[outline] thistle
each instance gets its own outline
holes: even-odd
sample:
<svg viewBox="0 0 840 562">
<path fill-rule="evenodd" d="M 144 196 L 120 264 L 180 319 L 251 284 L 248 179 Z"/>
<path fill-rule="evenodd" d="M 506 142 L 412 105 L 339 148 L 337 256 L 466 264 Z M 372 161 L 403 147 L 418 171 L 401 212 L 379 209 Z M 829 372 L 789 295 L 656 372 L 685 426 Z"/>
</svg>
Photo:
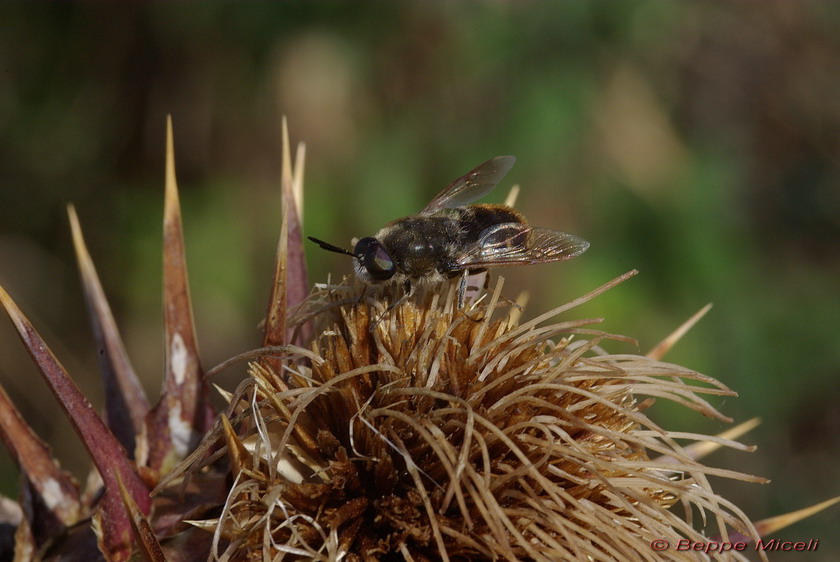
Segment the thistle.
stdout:
<svg viewBox="0 0 840 562">
<path fill-rule="evenodd" d="M 185 266 L 170 123 L 164 232 L 165 371 L 163 395 L 154 407 L 145 397 L 124 350 L 72 208 L 70 217 L 87 300 L 102 359 L 106 399 L 104 420 L 98 416 L 21 311 L 1 288 L 0 299 L 29 351 L 89 451 L 98 473 L 83 494 L 72 477 L 63 472 L 2 392 L 0 426 L 4 441 L 23 471 L 23 485 L 17 509 L 15 559 L 56 558 L 124 560 L 137 555 L 156 560 L 274 560 L 463 560 L 694 559 L 703 553 L 654 549 L 656 541 L 719 545 L 738 540 L 752 541 L 830 504 L 757 523 L 711 488 L 710 475 L 760 483 L 764 479 L 702 464 L 699 458 L 718 446 L 752 450 L 734 440 L 748 425 L 718 437 L 669 431 L 647 417 L 655 399 L 670 400 L 703 415 L 730 422 L 705 397 L 736 395 L 720 381 L 662 360 L 662 356 L 699 315 L 647 355 L 607 352 L 634 340 L 595 329 L 599 319 L 569 319 L 575 307 L 615 287 L 634 271 L 528 322 L 519 322 L 522 305 L 504 298 L 501 277 L 462 307 L 451 284 L 423 288 L 390 308 L 399 295 L 347 281 L 317 286 L 307 297 L 300 219 L 304 150 L 301 144 L 293 167 L 284 123 L 282 191 L 285 211 L 261 346 L 204 373 L 198 355 Z M 248 373 L 233 392 L 220 390 L 228 405 L 222 413 L 210 409 L 208 380 L 217 370 L 235 365 Z M 715 555 L 740 559 L 740 552 Z"/>
</svg>

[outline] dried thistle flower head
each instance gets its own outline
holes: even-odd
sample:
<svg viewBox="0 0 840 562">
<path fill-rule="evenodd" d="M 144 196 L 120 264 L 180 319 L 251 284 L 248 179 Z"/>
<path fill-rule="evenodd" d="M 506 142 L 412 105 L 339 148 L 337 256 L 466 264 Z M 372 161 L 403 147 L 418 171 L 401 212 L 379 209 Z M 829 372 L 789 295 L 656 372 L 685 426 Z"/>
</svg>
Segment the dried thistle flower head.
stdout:
<svg viewBox="0 0 840 562">
<path fill-rule="evenodd" d="M 747 480 L 752 477 L 708 467 L 695 460 L 675 440 L 704 436 L 673 433 L 657 426 L 644 414 L 654 397 L 673 400 L 707 416 L 723 418 L 702 396 L 735 394 L 718 381 L 685 368 L 638 355 L 609 355 L 599 347 L 605 339 L 624 339 L 591 329 L 592 320 L 557 321 L 553 318 L 608 287 L 519 325 L 513 304 L 500 298 L 501 282 L 466 310 L 458 310 L 452 285 L 420 291 L 388 313 L 370 330 L 394 297 L 348 284 L 324 287 L 311 295 L 306 307 L 316 335 L 307 350 L 291 350 L 285 359 L 252 363 L 250 380 L 231 402 L 227 451 L 237 451 L 239 471 L 218 526 L 218 535 L 230 541 L 223 555 L 237 559 L 285 553 L 320 560 L 374 560 L 391 554 L 414 560 L 520 560 L 641 559 L 657 555 L 650 546 L 655 539 L 709 541 L 709 536 L 734 532 L 756 538 L 752 524 L 734 505 L 711 490 L 707 476 L 720 475 Z"/>
<path fill-rule="evenodd" d="M 15 533 L 12 547 L 0 535 L 0 558 L 29 559 L 119 560 L 273 559 L 352 560 L 596 560 L 706 557 L 703 553 L 672 548 L 682 538 L 701 546 L 755 540 L 839 502 L 840 498 L 752 524 L 731 502 L 713 493 L 708 475 L 755 481 L 762 479 L 702 465 L 697 459 L 717 445 L 748 449 L 733 441 L 749 423 L 718 437 L 667 431 L 644 414 L 655 397 L 670 400 L 708 416 L 726 419 L 701 397 L 735 394 L 713 378 L 658 360 L 675 339 L 670 338 L 648 355 L 610 355 L 599 347 L 605 339 L 628 340 L 592 329 L 593 320 L 554 320 L 621 281 L 626 276 L 521 325 L 517 307 L 501 297 L 501 282 L 462 311 L 456 304 L 455 288 L 444 285 L 419 290 L 387 312 L 397 296 L 347 283 L 320 287 L 308 297 L 300 218 L 304 148 L 299 144 L 294 167 L 284 121 L 282 186 L 284 213 L 261 349 L 237 355 L 209 372 L 202 369 L 193 321 L 177 192 L 171 122 L 168 127 L 164 231 L 164 332 L 166 348 L 163 391 L 155 406 L 148 400 L 130 363 L 72 208 L 71 224 L 92 325 L 102 360 L 106 416 L 101 419 L 35 328 L 1 286 L 0 303 L 96 466 L 84 490 L 55 460 L 0 387 L 0 438 L 22 470 L 21 492 L 17 502 L 0 497 L 0 522 Z M 207 377 L 243 359 L 254 359 L 247 378 L 233 394 L 220 391 L 230 405 L 219 415 L 208 401 Z M 714 556 L 741 559 L 737 551 Z M 683 447 L 676 440 L 697 441 Z"/>
</svg>

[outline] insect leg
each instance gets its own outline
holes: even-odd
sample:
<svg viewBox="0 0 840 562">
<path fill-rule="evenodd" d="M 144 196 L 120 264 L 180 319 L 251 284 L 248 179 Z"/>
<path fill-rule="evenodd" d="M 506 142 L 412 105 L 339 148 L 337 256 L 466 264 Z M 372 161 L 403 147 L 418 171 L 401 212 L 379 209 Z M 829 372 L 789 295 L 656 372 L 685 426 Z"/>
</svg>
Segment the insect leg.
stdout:
<svg viewBox="0 0 840 562">
<path fill-rule="evenodd" d="M 407 278 L 403 284 L 403 294 L 396 300 L 389 305 L 386 309 L 369 327 L 369 331 L 372 332 L 383 319 L 387 315 L 395 308 L 410 296 L 413 292 L 413 288 L 410 282 Z"/>
<path fill-rule="evenodd" d="M 465 269 L 460 279 L 457 294 L 457 307 L 459 310 L 463 308 L 465 300 L 467 285 L 468 270 Z"/>
</svg>

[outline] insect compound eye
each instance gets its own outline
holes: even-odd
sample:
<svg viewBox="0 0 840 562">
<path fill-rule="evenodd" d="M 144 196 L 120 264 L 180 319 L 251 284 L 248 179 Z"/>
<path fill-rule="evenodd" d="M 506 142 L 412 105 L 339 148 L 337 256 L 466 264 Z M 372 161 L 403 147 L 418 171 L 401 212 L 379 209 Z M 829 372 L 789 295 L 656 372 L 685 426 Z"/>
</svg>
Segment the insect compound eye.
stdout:
<svg viewBox="0 0 840 562">
<path fill-rule="evenodd" d="M 375 238 L 369 237 L 365 237 L 358 241 L 353 252 L 360 260 L 371 277 L 378 281 L 383 281 L 391 278 L 396 273 L 396 267 L 392 259 L 382 246 Z"/>
</svg>

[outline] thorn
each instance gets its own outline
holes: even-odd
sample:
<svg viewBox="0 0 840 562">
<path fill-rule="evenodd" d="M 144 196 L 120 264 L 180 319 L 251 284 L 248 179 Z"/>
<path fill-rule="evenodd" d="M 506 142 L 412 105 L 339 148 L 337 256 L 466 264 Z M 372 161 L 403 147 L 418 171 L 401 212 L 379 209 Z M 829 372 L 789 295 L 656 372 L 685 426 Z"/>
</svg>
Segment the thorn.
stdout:
<svg viewBox="0 0 840 562">
<path fill-rule="evenodd" d="M 647 353 L 647 357 L 657 360 L 661 360 L 668 351 L 711 309 L 712 305 L 710 302 L 681 325 L 674 331 Z"/>
<path fill-rule="evenodd" d="M 133 459 L 135 448 L 135 437 L 141 433 L 146 416 L 150 408 L 146 395 L 126 352 L 123 342 L 92 260 L 85 243 L 79 220 L 73 205 L 69 204 L 67 209 L 72 232 L 72 236 L 89 316 L 97 347 L 105 351 L 100 356 L 100 366 L 106 401 L 105 408 L 108 425 Z"/>
</svg>

